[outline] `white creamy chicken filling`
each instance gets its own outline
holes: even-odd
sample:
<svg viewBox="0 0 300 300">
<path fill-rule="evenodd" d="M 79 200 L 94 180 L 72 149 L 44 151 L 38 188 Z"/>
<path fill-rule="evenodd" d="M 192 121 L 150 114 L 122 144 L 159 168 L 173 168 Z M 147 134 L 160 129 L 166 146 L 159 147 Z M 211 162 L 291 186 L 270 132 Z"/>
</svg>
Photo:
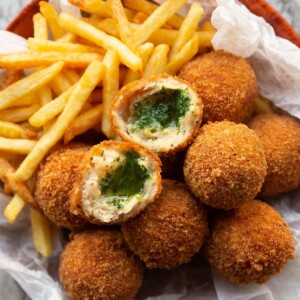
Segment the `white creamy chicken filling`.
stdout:
<svg viewBox="0 0 300 300">
<path fill-rule="evenodd" d="M 189 95 L 190 91 L 185 85 L 179 86 L 177 81 L 175 86 L 171 83 L 154 86 L 149 92 L 140 96 L 130 105 L 129 110 L 130 114 L 126 125 L 127 131 L 132 138 L 138 143 L 145 145 L 147 147 L 156 151 L 163 151 L 177 146 L 188 137 L 198 119 L 200 108 L 197 98 L 190 97 L 190 101 L 188 107 L 188 109 L 183 116 L 178 119 L 178 126 L 167 126 L 169 127 L 156 126 L 155 129 L 147 126 L 140 128 L 137 125 L 136 107 L 138 102 L 143 103 L 144 99 L 149 98 L 162 91 L 162 89 L 171 90 L 179 90 L 181 89 Z"/>
<path fill-rule="evenodd" d="M 116 193 L 116 195 L 103 195 L 101 191 L 101 183 L 103 179 L 112 174 L 121 166 L 125 163 L 126 158 L 125 154 L 113 149 L 104 149 L 102 156 L 92 156 L 91 167 L 85 175 L 84 179 L 81 204 L 84 212 L 87 216 L 91 216 L 103 222 L 110 222 L 118 219 L 120 215 L 129 213 L 137 206 L 148 199 L 153 197 L 155 193 L 155 184 L 157 180 L 150 158 L 146 157 L 140 157 L 138 160 L 138 164 L 145 167 L 149 172 L 149 177 L 144 181 L 143 188 L 140 193 L 137 193 L 128 197 L 121 196 Z"/>
</svg>

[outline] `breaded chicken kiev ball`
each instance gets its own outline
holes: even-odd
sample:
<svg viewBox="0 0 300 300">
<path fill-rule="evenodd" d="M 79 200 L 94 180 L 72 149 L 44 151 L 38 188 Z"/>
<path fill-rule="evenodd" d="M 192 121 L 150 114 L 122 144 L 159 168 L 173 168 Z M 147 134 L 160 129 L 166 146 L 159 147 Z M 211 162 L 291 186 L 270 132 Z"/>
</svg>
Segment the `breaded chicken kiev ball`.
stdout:
<svg viewBox="0 0 300 300">
<path fill-rule="evenodd" d="M 246 200 L 254 198 L 260 190 L 266 173 L 267 165 L 261 142 L 253 130 L 242 124 L 237 124 L 225 121 L 206 124 L 203 126 L 194 142 L 187 151 L 184 163 L 184 174 L 186 182 L 195 196 L 202 202 L 212 207 L 227 210 L 237 207 Z"/>
<path fill-rule="evenodd" d="M 254 130 L 262 142 L 267 161 L 267 173 L 260 194 L 262 196 L 274 196 L 280 193 L 290 191 L 296 189 L 300 184 L 300 123 L 291 117 L 287 116 L 281 116 L 273 114 L 256 116 L 251 122 L 249 126 Z"/>
<path fill-rule="evenodd" d="M 65 289 L 70 300 L 81 300 L 86 299 L 101 300 L 120 299 L 128 300 L 133 299 L 141 284 L 143 276 L 143 266 L 139 259 L 128 250 L 121 233 L 115 230 L 94 229 L 74 234 L 72 238 L 61 255 L 59 273 L 60 280 Z"/>
<path fill-rule="evenodd" d="M 289 259 L 293 259 L 295 250 L 294 239 L 287 224 L 278 212 L 269 205 L 257 200 L 247 200 L 239 207 L 228 212 L 216 215 L 212 222 L 211 231 L 207 244 L 207 250 L 209 261 L 216 270 L 230 281 L 234 283 L 248 284 L 249 283 L 262 283 L 266 281 L 273 275 L 280 272 Z"/>
<path fill-rule="evenodd" d="M 93 147 L 85 156 L 78 171 L 78 178 L 71 193 L 71 209 L 73 213 L 82 216 L 92 223 L 99 224 L 114 224 L 122 222 L 134 216 L 144 209 L 148 204 L 154 201 L 161 191 L 161 163 L 157 155 L 147 149 L 136 144 L 126 142 L 110 141 L 105 141 Z"/>
<path fill-rule="evenodd" d="M 81 228 L 86 225 L 86 221 L 82 217 L 74 215 L 70 210 L 70 193 L 76 180 L 76 176 L 80 162 L 89 149 L 90 147 L 84 144 L 72 142 L 66 145 L 58 145 L 53 148 L 42 161 L 39 165 L 36 176 L 36 183 L 34 193 L 34 197 L 45 216 L 56 225 L 72 229 Z"/>
<path fill-rule="evenodd" d="M 163 180 L 163 188 L 162 192 L 157 200 L 149 205 L 143 212 L 134 218 L 122 224 L 121 229 L 126 242 L 131 250 L 145 263 L 148 268 L 159 268 L 170 269 L 182 264 L 189 262 L 193 255 L 197 253 L 203 244 L 208 232 L 208 225 L 205 207 L 194 198 L 185 184 L 172 180 Z"/>
<path fill-rule="evenodd" d="M 144 146 L 160 155 L 166 155 L 183 149 L 193 140 L 197 133 L 202 120 L 202 116 L 203 106 L 196 93 L 188 83 L 166 74 L 160 75 L 135 81 L 124 86 L 116 97 L 112 106 L 111 114 L 114 129 L 118 135 L 127 141 L 134 142 Z"/>
<path fill-rule="evenodd" d="M 204 105 L 203 123 L 226 120 L 238 123 L 242 122 L 253 110 L 254 102 L 257 95 L 257 87 L 255 74 L 250 64 L 245 59 L 220 50 L 198 56 L 184 66 L 181 70 L 178 76 L 183 79 L 191 83 L 195 88 L 201 101 Z"/>
</svg>

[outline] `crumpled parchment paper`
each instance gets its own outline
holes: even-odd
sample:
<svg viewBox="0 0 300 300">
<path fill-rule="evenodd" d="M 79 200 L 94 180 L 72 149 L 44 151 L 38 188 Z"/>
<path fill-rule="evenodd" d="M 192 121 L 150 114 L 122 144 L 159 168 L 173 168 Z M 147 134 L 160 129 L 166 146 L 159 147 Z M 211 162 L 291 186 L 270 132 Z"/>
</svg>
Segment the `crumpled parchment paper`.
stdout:
<svg viewBox="0 0 300 300">
<path fill-rule="evenodd" d="M 262 18 L 250 13 L 244 5 L 239 5 L 235 0 L 217 0 L 218 6 L 214 11 L 212 15 L 212 23 L 217 30 L 216 34 L 212 41 L 213 45 L 215 49 L 222 49 L 248 59 L 255 71 L 258 83 L 259 91 L 261 95 L 273 101 L 275 105 L 287 111 L 298 118 L 300 118 L 300 52 L 299 48 L 290 42 L 282 38 L 276 37 L 273 28 Z"/>
<path fill-rule="evenodd" d="M 300 187 L 297 191 L 269 200 L 270 204 L 280 212 L 288 223 L 295 237 L 296 249 L 296 258 L 288 263 L 280 274 L 272 277 L 266 284 L 236 285 L 230 283 L 211 269 L 207 262 L 203 250 L 198 254 L 187 264 L 170 271 L 156 270 L 146 270 L 143 283 L 136 299 L 159 300 L 194 299 L 211 300 L 215 299 L 224 300 L 246 300 L 250 299 L 285 300 L 300 300 Z M 213 41 L 214 47 L 218 49 L 223 49 L 247 58 L 253 66 L 257 75 L 261 94 L 273 100 L 275 104 L 300 118 L 300 50 L 287 41 L 276 37 L 272 29 L 264 20 L 253 15 L 244 7 L 232 0 L 219 0 L 217 9 L 213 12 L 212 21 L 218 31 Z M 13 225 L 7 223 L 3 215 L 4 209 L 10 199 L 0 191 L 0 269 L 6 270 L 20 285 L 31 299 L 38 300 L 58 300 L 66 298 L 58 282 L 58 266 L 59 254 L 63 248 L 63 240 L 59 231 L 55 231 L 54 246 L 55 251 L 50 258 L 43 258 L 35 251 L 32 240 L 28 211 L 25 209 Z M 0 42 L 5 41 L 8 52 L 26 50 L 26 45 L 20 38 L 20 45 L 14 38 L 11 42 L 6 33 L 0 32 Z M 51 0 L 57 9 L 67 11 L 75 15 L 81 13 L 75 8 L 70 6 L 66 0 Z M 199 0 L 209 12 L 214 4 L 213 0 Z"/>
</svg>

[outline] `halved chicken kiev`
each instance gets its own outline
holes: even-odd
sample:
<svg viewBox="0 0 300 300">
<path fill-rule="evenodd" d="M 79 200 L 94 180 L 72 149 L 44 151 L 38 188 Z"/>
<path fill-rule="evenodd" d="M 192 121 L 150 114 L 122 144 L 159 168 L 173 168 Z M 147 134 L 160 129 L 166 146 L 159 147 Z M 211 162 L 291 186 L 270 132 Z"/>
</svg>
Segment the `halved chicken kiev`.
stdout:
<svg viewBox="0 0 300 300">
<path fill-rule="evenodd" d="M 203 105 L 193 88 L 186 82 L 176 77 L 165 74 L 160 75 L 135 81 L 128 84 L 121 89 L 114 100 L 112 107 L 111 114 L 113 126 L 117 134 L 126 141 L 135 142 L 148 148 L 160 155 L 166 155 L 184 149 L 195 137 L 202 121 Z"/>
<path fill-rule="evenodd" d="M 104 141 L 90 149 L 81 164 L 79 171 L 78 178 L 71 192 L 71 211 L 75 214 L 81 215 L 92 223 L 99 224 L 114 224 L 122 222 L 136 215 L 146 207 L 150 203 L 154 201 L 161 191 L 161 163 L 157 155 L 145 148 L 133 143 L 114 141 Z"/>
</svg>

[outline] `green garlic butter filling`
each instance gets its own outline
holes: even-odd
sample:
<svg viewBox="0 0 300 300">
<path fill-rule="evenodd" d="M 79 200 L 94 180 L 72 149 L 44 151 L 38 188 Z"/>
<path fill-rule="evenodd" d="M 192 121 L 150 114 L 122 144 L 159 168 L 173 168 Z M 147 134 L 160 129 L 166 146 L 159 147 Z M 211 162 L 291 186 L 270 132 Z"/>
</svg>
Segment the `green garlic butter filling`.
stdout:
<svg viewBox="0 0 300 300">
<path fill-rule="evenodd" d="M 105 178 L 101 178 L 99 183 L 102 196 L 106 196 L 109 198 L 108 203 L 111 204 L 119 209 L 122 209 L 132 196 L 143 193 L 145 181 L 150 177 L 150 173 L 145 166 L 139 163 L 140 157 L 137 152 L 131 151 L 125 152 L 125 159 L 121 165 L 116 168 L 112 174 L 108 174 Z"/>
<path fill-rule="evenodd" d="M 185 116 L 188 111 L 190 107 L 191 99 L 187 91 L 182 89 L 171 89 L 163 87 L 160 91 L 156 92 L 145 97 L 140 101 L 136 102 L 133 106 L 135 115 L 134 116 L 134 120 L 132 124 L 132 130 L 143 129 L 147 128 L 154 132 L 157 129 L 162 129 L 166 128 L 171 127 L 179 128 L 180 123 L 180 119 Z"/>
</svg>

